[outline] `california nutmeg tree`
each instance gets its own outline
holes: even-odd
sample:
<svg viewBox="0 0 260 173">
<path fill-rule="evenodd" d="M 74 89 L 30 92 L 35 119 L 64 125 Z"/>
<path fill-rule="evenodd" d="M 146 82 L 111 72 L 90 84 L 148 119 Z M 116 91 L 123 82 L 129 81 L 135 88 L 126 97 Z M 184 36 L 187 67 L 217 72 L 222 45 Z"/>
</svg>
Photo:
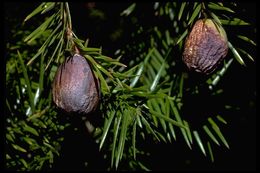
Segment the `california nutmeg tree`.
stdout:
<svg viewBox="0 0 260 173">
<path fill-rule="evenodd" d="M 256 44 L 255 39 L 256 32 L 253 14 L 248 11 L 250 5 L 231 2 L 166 2 L 109 4 L 105 3 L 93 3 L 44 2 L 35 5 L 30 13 L 23 15 L 23 21 L 17 20 L 18 16 L 14 16 L 12 10 L 20 7 L 6 3 L 5 20 L 10 26 L 6 30 L 6 88 L 5 151 L 6 169 L 12 170 L 166 170 L 193 169 L 192 164 L 203 167 L 196 160 L 202 160 L 210 165 L 217 164 L 229 154 L 235 155 L 233 147 L 243 139 L 251 144 L 251 137 L 236 138 L 237 132 L 232 127 L 239 129 L 240 119 L 254 130 L 255 102 L 256 93 L 254 81 L 250 77 L 254 76 Z M 246 163 L 249 158 L 243 157 L 241 162 Z M 252 146 L 250 151 L 254 152 L 254 140 Z"/>
</svg>

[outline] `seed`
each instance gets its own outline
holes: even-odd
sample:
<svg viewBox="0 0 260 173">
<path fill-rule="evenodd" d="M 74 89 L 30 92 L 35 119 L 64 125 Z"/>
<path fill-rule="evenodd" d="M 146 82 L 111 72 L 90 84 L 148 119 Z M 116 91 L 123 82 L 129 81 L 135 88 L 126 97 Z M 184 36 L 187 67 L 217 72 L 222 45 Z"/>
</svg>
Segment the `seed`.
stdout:
<svg viewBox="0 0 260 173">
<path fill-rule="evenodd" d="M 184 47 L 184 51 L 182 59 L 187 66 L 190 70 L 194 70 L 201 73 L 209 74 L 213 72 L 226 56 L 228 52 L 228 43 L 225 31 L 222 27 L 216 24 L 210 19 L 199 19 L 194 25 L 189 35 L 186 39 Z"/>
<path fill-rule="evenodd" d="M 98 105 L 100 97 L 99 82 L 95 76 L 89 64 L 85 58 L 78 54 L 76 54 L 72 57 L 70 57 L 64 62 L 60 65 L 56 73 L 53 83 L 53 88 L 52 92 L 54 101 L 57 106 L 58 107 L 66 112 L 70 113 L 87 114 L 95 110 Z"/>
</svg>

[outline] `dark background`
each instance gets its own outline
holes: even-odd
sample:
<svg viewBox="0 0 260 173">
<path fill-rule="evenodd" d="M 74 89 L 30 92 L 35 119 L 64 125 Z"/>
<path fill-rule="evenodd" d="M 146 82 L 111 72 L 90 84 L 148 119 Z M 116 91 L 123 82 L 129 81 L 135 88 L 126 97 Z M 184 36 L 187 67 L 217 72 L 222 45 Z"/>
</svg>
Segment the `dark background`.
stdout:
<svg viewBox="0 0 260 173">
<path fill-rule="evenodd" d="M 172 144 L 152 144 L 149 142 L 141 144 L 151 155 L 143 159 L 144 163 L 153 170 L 256 170 L 256 64 L 246 60 L 247 67 L 244 67 L 235 62 L 231 66 L 227 75 L 224 76 L 218 87 L 224 89 L 224 94 L 218 97 L 210 98 L 205 92 L 205 97 L 196 98 L 196 97 L 185 98 L 184 106 L 184 114 L 195 123 L 201 118 L 199 116 L 214 112 L 221 112 L 221 114 L 227 121 L 229 125 L 225 125 L 223 132 L 230 145 L 230 150 L 223 147 L 217 147 L 213 146 L 215 162 L 211 163 L 209 158 L 203 156 L 198 147 L 194 145 L 191 151 L 178 133 L 177 136 L 177 141 Z M 97 3 L 93 4 L 89 3 L 71 3 L 71 12 L 74 31 L 79 38 L 90 38 L 89 44 L 93 47 L 97 47 L 101 46 L 105 54 L 112 56 L 116 49 L 127 42 L 130 34 L 131 26 L 127 29 L 126 26 L 118 38 L 111 37 L 111 33 L 118 29 L 120 25 L 120 14 L 130 3 Z M 70 134 L 73 132 L 69 130 L 65 133 L 66 137 L 65 143 L 62 149 L 61 156 L 56 162 L 53 169 L 60 170 L 80 170 L 85 168 L 81 165 L 85 158 L 90 161 L 88 169 L 93 170 L 104 170 L 109 163 L 102 159 L 102 155 L 98 151 L 98 147 L 83 131 L 78 133 Z M 26 15 L 30 13 L 39 3 L 19 3 L 15 2 L 9 3 L 4 3 L 5 17 L 5 32 L 5 41 L 17 41 L 12 39 L 11 29 L 19 27 Z M 254 24 L 253 27 L 256 27 L 256 3 L 239 3 L 239 6 L 243 7 L 248 15 L 248 20 Z M 89 17 L 89 9 L 94 7 L 104 12 L 105 18 L 99 20 Z M 232 104 L 240 108 L 228 110 L 218 107 L 220 103 Z M 147 19 L 142 22 L 152 22 Z M 195 81 L 190 79 L 187 83 Z M 255 36 L 252 32 L 252 36 L 255 40 Z M 145 8 L 144 3 L 140 6 Z"/>
</svg>

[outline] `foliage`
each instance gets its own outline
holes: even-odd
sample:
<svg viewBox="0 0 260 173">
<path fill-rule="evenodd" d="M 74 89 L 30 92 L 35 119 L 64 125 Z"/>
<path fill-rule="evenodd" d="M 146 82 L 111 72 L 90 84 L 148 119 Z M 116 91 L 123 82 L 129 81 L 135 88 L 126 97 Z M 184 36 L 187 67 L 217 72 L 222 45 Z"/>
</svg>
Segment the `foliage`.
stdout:
<svg viewBox="0 0 260 173">
<path fill-rule="evenodd" d="M 45 21 L 31 33 L 17 33 L 24 40 L 16 45 L 7 45 L 8 57 L 6 73 L 8 92 L 6 103 L 8 110 L 6 139 L 7 153 L 6 151 L 7 168 L 18 170 L 41 170 L 45 167 L 51 167 L 54 161 L 54 156 L 59 157 L 59 151 L 63 140 L 62 131 L 71 125 L 70 121 L 60 118 L 52 102 L 51 84 L 58 65 L 65 60 L 65 55 L 80 52 L 90 63 L 96 76 L 100 80 L 102 97 L 99 109 L 104 125 L 96 127 L 93 136 L 110 161 L 109 169 L 125 169 L 119 165 L 121 161 L 128 160 L 128 169 L 140 169 L 149 170 L 138 158 L 145 153 L 139 147 L 141 142 L 148 139 L 156 142 L 174 143 L 179 132 L 189 148 L 198 147 L 204 155 L 214 161 L 212 145 L 229 147 L 228 141 L 224 135 L 222 129 L 227 122 L 218 113 L 208 116 L 199 127 L 194 127 L 192 122 L 182 115 L 182 110 L 185 103 L 185 95 L 201 95 L 200 87 L 206 87 L 212 96 L 220 93 L 214 89 L 235 59 L 241 64 L 245 66 L 244 56 L 254 61 L 248 50 L 237 46 L 233 46 L 232 36 L 229 40 L 229 47 L 234 56 L 229 56 L 223 65 L 213 74 L 199 84 L 192 86 L 184 85 L 189 74 L 181 66 L 181 56 L 185 39 L 193 24 L 197 19 L 207 17 L 212 18 L 217 25 L 233 27 L 238 27 L 250 24 L 236 16 L 238 9 L 235 3 L 172 2 L 162 3 L 156 2 L 148 5 L 154 10 L 148 14 L 156 20 L 148 25 L 143 24 L 137 13 L 139 3 L 133 3 L 126 9 L 122 11 L 121 16 L 125 21 L 136 21 L 128 44 L 117 50 L 114 58 L 103 55 L 101 48 L 88 47 L 88 39 L 84 41 L 78 38 L 73 30 L 69 4 L 65 2 L 43 2 L 25 18 L 25 22 L 38 15 L 46 16 Z M 237 37 L 247 43 L 256 46 L 254 41 L 241 32 Z M 158 25 L 158 21 L 163 19 L 166 25 Z M 30 46 L 36 48 L 37 52 L 29 51 Z M 124 63 L 120 62 L 121 58 Z"/>
<path fill-rule="evenodd" d="M 34 52 L 29 52 L 27 46 L 23 42 L 19 42 L 15 45 L 7 44 L 7 49 L 10 54 L 6 67 L 6 83 L 8 90 L 6 100 L 7 113 L 6 124 L 6 167 L 16 170 L 39 170 L 43 169 L 43 166 L 47 164 L 51 167 L 55 157 L 59 156 L 60 144 L 64 137 L 59 134 L 68 124 L 63 124 L 59 123 L 56 111 L 52 108 L 52 99 L 50 91 L 50 80 L 52 80 L 55 72 L 55 65 L 51 70 L 44 72 L 44 56 L 41 56 L 40 60 L 32 66 L 27 66 L 26 68 L 25 61 L 32 57 Z M 18 32 L 14 37 L 24 38 L 27 32 Z M 47 32 L 41 36 L 41 40 L 45 40 L 49 33 Z M 32 42 L 30 46 L 35 47 L 37 42 Z"/>
</svg>

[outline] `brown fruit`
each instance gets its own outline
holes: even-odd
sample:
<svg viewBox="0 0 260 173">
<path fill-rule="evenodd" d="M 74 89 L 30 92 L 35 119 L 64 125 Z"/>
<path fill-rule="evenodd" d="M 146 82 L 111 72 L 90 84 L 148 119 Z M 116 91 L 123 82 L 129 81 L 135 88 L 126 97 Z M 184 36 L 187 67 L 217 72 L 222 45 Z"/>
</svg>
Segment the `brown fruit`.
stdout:
<svg viewBox="0 0 260 173">
<path fill-rule="evenodd" d="M 85 58 L 78 54 L 73 55 L 75 56 L 69 58 L 64 62 L 60 65 L 56 73 L 53 83 L 53 88 L 52 92 L 54 101 L 57 106 L 63 110 L 69 113 L 75 113 L 86 114 L 95 110 L 99 102 L 100 93 L 99 92 L 99 81 L 96 79 L 90 66 Z"/>
<path fill-rule="evenodd" d="M 182 58 L 184 62 L 190 70 L 194 70 L 202 73 L 209 74 L 213 72 L 226 56 L 228 51 L 228 43 L 225 31 L 221 26 L 216 26 L 211 19 L 199 19 L 194 25 L 190 33 L 185 42 L 183 57 Z"/>
</svg>

